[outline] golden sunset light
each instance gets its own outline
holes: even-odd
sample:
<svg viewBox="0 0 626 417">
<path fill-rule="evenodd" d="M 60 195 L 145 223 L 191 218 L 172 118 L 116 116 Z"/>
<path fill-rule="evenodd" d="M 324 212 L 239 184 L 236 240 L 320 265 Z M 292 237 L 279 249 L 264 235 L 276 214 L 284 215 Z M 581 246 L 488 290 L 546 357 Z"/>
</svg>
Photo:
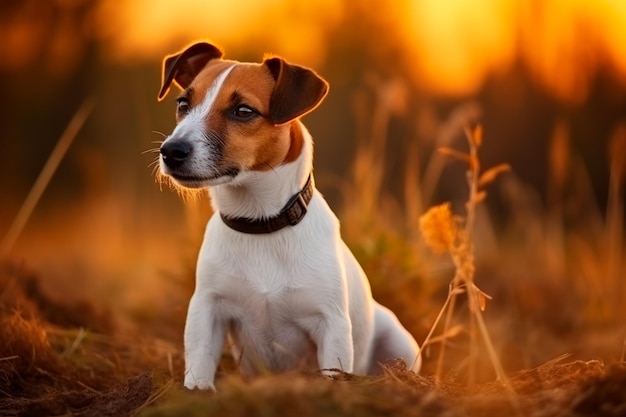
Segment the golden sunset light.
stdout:
<svg viewBox="0 0 626 417">
<path fill-rule="evenodd" d="M 617 81 L 626 86 L 626 53 L 623 46 L 626 39 L 626 2 L 618 0 L 589 1 L 581 0 L 551 0 L 543 2 L 540 10 L 532 9 L 527 2 L 519 2 L 523 7 L 518 7 L 519 19 L 518 27 L 519 34 L 520 54 L 540 81 L 559 98 L 579 103 L 585 99 L 590 87 L 590 81 L 597 73 L 600 67 L 608 68 Z"/>
<path fill-rule="evenodd" d="M 409 14 L 399 13 L 406 18 L 402 23 L 407 29 L 407 46 L 416 65 L 418 78 L 427 86 L 440 93 L 459 94 L 475 92 L 489 74 L 507 70 L 518 59 L 528 66 L 540 81 L 560 99 L 579 102 L 585 98 L 591 80 L 601 63 L 608 65 L 618 80 L 626 84 L 626 53 L 623 46 L 626 39 L 626 2 L 615 0 L 591 2 L 583 0 L 549 0 L 537 3 L 520 0 L 492 0 L 476 1 L 456 0 L 438 1 L 408 1 Z"/>
<path fill-rule="evenodd" d="M 164 50 L 177 49 L 196 39 L 208 39 L 234 49 L 253 51 L 264 48 L 271 53 L 278 53 L 311 65 L 318 64 L 324 60 L 325 46 L 324 32 L 339 23 L 345 8 L 339 0 L 323 0 L 312 2 L 293 2 L 282 0 L 245 0 L 234 2 L 211 0 L 152 1 L 148 0 L 130 1 L 107 0 L 102 2 L 98 15 L 99 29 L 103 37 L 109 44 L 111 56 L 115 59 L 153 58 L 162 55 Z"/>
<path fill-rule="evenodd" d="M 516 56 L 517 17 L 515 8 L 516 0 L 482 0 L 476 1 L 452 0 L 450 1 L 408 1 L 408 11 L 398 9 L 398 17 L 403 19 L 401 24 L 405 29 L 405 40 L 410 61 L 415 67 L 415 76 L 428 90 L 443 94 L 466 94 L 478 90 L 489 74 L 507 70 L 513 62 Z"/>
<path fill-rule="evenodd" d="M 427 91 L 447 95 L 461 95 L 477 92 L 488 75 L 508 70 L 516 60 L 521 60 L 549 90 L 561 99 L 580 102 L 587 92 L 589 81 L 601 63 L 609 65 L 617 78 L 626 84 L 626 54 L 622 48 L 626 39 L 626 3 L 619 0 L 605 0 L 594 2 L 582 0 L 549 0 L 539 3 L 532 3 L 521 0 L 451 0 L 447 1 L 413 0 L 361 8 L 374 15 L 389 16 L 392 26 L 389 33 L 374 33 L 372 38 L 397 36 L 404 45 L 407 63 L 413 67 L 415 78 Z M 103 38 L 112 59 L 142 59 L 158 57 L 166 50 L 179 47 L 194 39 L 207 38 L 226 46 L 244 51 L 259 50 L 280 54 L 315 66 L 323 62 L 331 39 L 324 37 L 329 30 L 340 23 L 349 7 L 338 0 L 326 0 L 313 3 L 278 0 L 265 1 L 247 0 L 231 3 L 198 0 L 168 1 L 106 1 L 102 2 L 97 12 L 98 34 Z"/>
</svg>

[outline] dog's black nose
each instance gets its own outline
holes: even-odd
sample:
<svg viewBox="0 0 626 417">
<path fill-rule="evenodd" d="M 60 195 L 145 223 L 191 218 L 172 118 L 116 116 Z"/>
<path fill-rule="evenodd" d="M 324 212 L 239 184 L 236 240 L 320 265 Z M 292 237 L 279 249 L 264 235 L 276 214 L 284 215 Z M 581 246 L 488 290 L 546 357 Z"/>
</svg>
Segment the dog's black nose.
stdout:
<svg viewBox="0 0 626 417">
<path fill-rule="evenodd" d="M 168 141 L 163 144 L 160 149 L 160 154 L 162 155 L 163 161 L 168 167 L 174 169 L 180 167 L 188 156 L 190 155 L 192 149 L 189 143 L 183 140 L 175 140 L 173 141 Z"/>
</svg>

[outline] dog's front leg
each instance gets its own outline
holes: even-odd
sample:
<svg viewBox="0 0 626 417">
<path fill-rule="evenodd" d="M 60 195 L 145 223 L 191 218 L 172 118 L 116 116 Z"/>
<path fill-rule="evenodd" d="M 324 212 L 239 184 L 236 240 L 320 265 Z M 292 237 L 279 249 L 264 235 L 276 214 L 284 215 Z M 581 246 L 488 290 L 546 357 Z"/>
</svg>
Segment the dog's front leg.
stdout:
<svg viewBox="0 0 626 417">
<path fill-rule="evenodd" d="M 354 365 L 354 351 L 352 335 L 352 328 L 349 316 L 346 314 L 336 314 L 325 317 L 324 325 L 321 332 L 318 336 L 317 349 L 317 354 L 318 364 L 323 374 L 329 376 L 337 375 L 336 369 L 352 374 Z"/>
<path fill-rule="evenodd" d="M 215 391 L 214 380 L 217 367 L 222 353 L 226 329 L 224 325 L 217 320 L 210 298 L 207 294 L 196 291 L 190 301 L 185 328 L 184 340 L 185 350 L 185 371 L 184 386 L 189 389 L 207 389 Z"/>
</svg>

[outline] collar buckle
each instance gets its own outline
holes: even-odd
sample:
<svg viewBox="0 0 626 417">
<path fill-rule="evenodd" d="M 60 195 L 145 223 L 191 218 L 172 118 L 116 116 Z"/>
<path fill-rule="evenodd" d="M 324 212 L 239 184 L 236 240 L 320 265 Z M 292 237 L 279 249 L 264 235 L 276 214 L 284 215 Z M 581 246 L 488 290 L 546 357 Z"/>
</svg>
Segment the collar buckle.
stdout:
<svg viewBox="0 0 626 417">
<path fill-rule="evenodd" d="M 290 226 L 294 226 L 298 224 L 304 217 L 307 213 L 308 205 L 303 196 L 301 191 L 295 195 L 291 197 L 283 211 L 287 217 Z"/>
</svg>

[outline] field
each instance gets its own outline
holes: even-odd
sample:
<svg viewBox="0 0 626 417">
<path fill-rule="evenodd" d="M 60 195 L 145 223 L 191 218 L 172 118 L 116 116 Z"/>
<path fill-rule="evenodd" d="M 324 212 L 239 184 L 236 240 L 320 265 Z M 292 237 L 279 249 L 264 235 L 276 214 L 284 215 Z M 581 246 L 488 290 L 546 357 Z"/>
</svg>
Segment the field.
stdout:
<svg viewBox="0 0 626 417">
<path fill-rule="evenodd" d="M 136 244 L 158 248 L 140 262 L 153 263 L 153 258 L 178 256 L 174 270 L 152 270 L 152 281 L 133 282 L 126 277 L 139 260 L 128 261 L 115 237 L 128 232 L 101 218 L 103 202 L 81 208 L 81 214 L 106 231 L 97 255 L 80 257 L 82 242 L 61 246 L 66 268 L 36 270 L 20 259 L 4 260 L 0 274 L 0 416 L 55 415 L 96 416 L 248 415 L 348 416 L 402 415 L 413 416 L 621 416 L 626 415 L 626 357 L 624 307 L 623 187 L 626 131 L 618 129 L 612 137 L 611 186 L 605 212 L 597 208 L 585 183 L 585 169 L 576 160 L 562 135 L 554 134 L 550 160 L 551 201 L 544 207 L 537 201 L 536 192 L 523 184 L 506 164 L 480 170 L 481 130 L 458 127 L 457 139 L 440 145 L 422 170 L 407 161 L 404 189 L 404 204 L 400 204 L 383 188 L 385 134 L 359 144 L 351 173 L 342 190 L 346 204 L 339 210 L 344 236 L 368 274 L 376 298 L 396 311 L 401 320 L 424 346 L 424 367 L 420 376 L 407 371 L 401 362 L 387 368 L 384 376 L 364 377 L 341 373 L 334 381 L 317 374 L 264 375 L 244 381 L 226 354 L 221 362 L 216 394 L 186 391 L 182 386 L 183 365 L 181 336 L 187 300 L 192 290 L 194 255 L 208 208 L 202 197 L 187 203 L 186 215 L 191 237 L 184 248 L 165 247 L 157 231 L 140 235 Z M 469 176 L 458 178 L 460 194 L 452 205 L 430 204 L 441 175 L 449 166 L 460 166 Z M 505 221 L 492 218 L 485 202 L 493 194 L 502 197 L 511 214 Z M 32 252 L 43 251 L 48 242 L 23 239 Z M 89 285 L 75 286 L 74 279 L 87 273 Z M 50 237 L 60 235 L 60 230 L 41 225 Z M 118 202 L 108 202 L 116 210 L 127 209 Z M 120 277 L 104 283 L 103 275 Z"/>
</svg>

